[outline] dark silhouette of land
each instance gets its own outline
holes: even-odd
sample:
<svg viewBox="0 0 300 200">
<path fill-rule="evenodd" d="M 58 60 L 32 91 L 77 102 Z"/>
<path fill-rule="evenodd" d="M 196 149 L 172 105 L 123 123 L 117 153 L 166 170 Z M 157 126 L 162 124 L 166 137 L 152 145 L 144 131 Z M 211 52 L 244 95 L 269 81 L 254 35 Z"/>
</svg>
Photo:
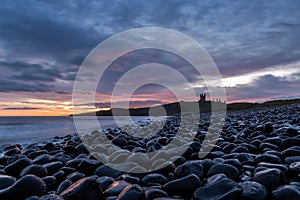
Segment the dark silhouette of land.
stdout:
<svg viewBox="0 0 300 200">
<path fill-rule="evenodd" d="M 206 101 L 206 94 L 200 94 L 200 100 L 197 102 L 177 102 L 166 104 L 159 106 L 126 109 L 120 108 L 112 108 L 111 110 L 99 111 L 95 113 L 83 113 L 79 115 L 89 116 L 87 115 L 108 116 L 149 116 L 149 111 L 152 116 L 168 115 L 169 116 L 175 115 L 181 112 L 181 111 L 186 112 L 195 112 L 195 113 L 199 111 L 203 113 L 211 112 L 212 105 L 215 111 L 227 109 L 228 110 L 238 110 L 255 108 L 275 106 L 286 105 L 291 104 L 300 103 L 300 99 L 282 100 L 274 100 L 261 103 L 256 103 L 242 102 L 226 104 L 226 103 L 219 100 L 213 101 Z M 199 110 L 195 109 L 197 105 L 199 106 Z M 164 112 L 161 111 L 163 106 Z"/>
</svg>

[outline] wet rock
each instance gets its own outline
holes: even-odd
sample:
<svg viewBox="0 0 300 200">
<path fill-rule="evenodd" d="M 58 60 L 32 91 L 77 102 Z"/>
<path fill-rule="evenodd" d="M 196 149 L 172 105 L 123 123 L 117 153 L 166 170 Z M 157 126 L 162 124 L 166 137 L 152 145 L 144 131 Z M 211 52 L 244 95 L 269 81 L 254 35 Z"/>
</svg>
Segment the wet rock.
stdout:
<svg viewBox="0 0 300 200">
<path fill-rule="evenodd" d="M 48 194 L 50 195 L 46 195 L 39 198 L 39 200 L 65 200 L 63 198 L 57 195 L 53 194 Z"/>
<path fill-rule="evenodd" d="M 31 196 L 25 199 L 26 200 L 39 200 L 39 197 L 37 196 Z"/>
<path fill-rule="evenodd" d="M 262 162 L 258 164 L 258 167 L 271 168 L 276 168 L 280 170 L 285 173 L 288 171 L 288 165 L 284 164 L 278 164 L 268 163 Z"/>
<path fill-rule="evenodd" d="M 73 184 L 72 183 L 70 180 L 66 180 L 61 183 L 60 184 L 57 188 L 56 193 L 58 194 L 65 190 L 66 189 Z"/>
<path fill-rule="evenodd" d="M 283 151 L 282 152 L 282 156 L 285 157 L 296 156 L 300 156 L 300 147 L 298 146 L 295 146 L 291 147 Z"/>
<path fill-rule="evenodd" d="M 48 154 L 44 154 L 40 155 L 35 158 L 34 157 L 33 163 L 36 164 L 44 164 L 54 161 L 55 157 Z"/>
<path fill-rule="evenodd" d="M 212 166 L 208 172 L 208 176 L 212 176 L 213 175 L 222 173 L 226 175 L 229 178 L 234 179 L 238 178 L 239 172 L 237 168 L 231 165 L 227 164 L 216 164 Z"/>
<path fill-rule="evenodd" d="M 280 146 L 282 142 L 282 139 L 279 137 L 270 137 L 272 138 L 267 138 L 264 140 L 263 141 L 263 142 L 272 144 L 278 146 Z"/>
<path fill-rule="evenodd" d="M 297 129 L 292 127 L 289 127 L 286 131 L 286 132 L 290 137 L 294 137 L 299 135 L 299 133 Z"/>
<path fill-rule="evenodd" d="M 185 163 L 181 165 L 180 165 L 177 167 L 176 168 L 174 173 L 175 173 L 177 177 L 183 177 L 192 174 L 194 174 L 200 178 L 203 176 L 203 169 L 202 165 L 198 162 L 194 162 L 190 161 Z"/>
<path fill-rule="evenodd" d="M 287 178 L 284 173 L 280 170 L 275 168 L 269 168 L 271 169 L 266 169 L 255 173 L 254 178 L 255 181 L 258 182 L 266 187 L 266 188 L 271 190 L 276 188 L 281 185 L 283 185 L 287 183 Z"/>
<path fill-rule="evenodd" d="M 230 179 L 226 178 L 224 178 L 217 181 L 206 185 L 202 187 L 201 187 L 194 192 L 194 197 L 199 200 L 208 200 L 215 199 L 213 200 L 230 199 L 237 199 L 241 196 L 242 192 L 242 187 L 238 184 Z"/>
<path fill-rule="evenodd" d="M 281 163 L 281 160 L 278 156 L 271 154 L 264 153 L 266 154 L 261 154 L 257 156 L 256 156 L 255 160 L 258 164 L 260 162 L 275 163 Z"/>
<path fill-rule="evenodd" d="M 105 190 L 104 195 L 107 196 L 116 196 L 120 194 L 123 189 L 129 185 L 130 185 L 130 184 L 124 181 L 116 181 L 108 187 L 109 188 Z"/>
<path fill-rule="evenodd" d="M 292 163 L 289 165 L 289 170 L 292 172 L 300 174 L 300 161 Z"/>
<path fill-rule="evenodd" d="M 55 162 L 51 162 L 43 165 L 47 170 L 49 173 L 50 174 L 52 174 L 56 172 L 64 165 L 63 162 L 57 161 Z"/>
<path fill-rule="evenodd" d="M 233 157 L 234 159 L 238 159 L 241 163 L 247 165 L 245 164 L 250 164 L 250 165 L 254 164 L 254 160 L 255 161 L 253 157 L 254 156 L 252 156 L 247 153 L 240 153 L 238 154 Z"/>
<path fill-rule="evenodd" d="M 85 177 L 86 176 L 82 173 L 78 172 L 73 172 L 75 173 L 70 174 L 67 176 L 67 180 L 69 180 L 74 183 L 75 182 Z"/>
<path fill-rule="evenodd" d="M 227 177 L 226 175 L 221 173 L 222 174 L 216 174 L 207 178 L 207 182 L 208 184 L 219 181 L 220 180 L 224 178 L 228 178 Z"/>
<path fill-rule="evenodd" d="M 18 177 L 21 171 L 22 170 L 26 167 L 32 164 L 32 160 L 27 158 L 23 158 L 18 160 L 17 160 L 14 162 L 5 167 L 4 170 L 6 173 L 6 174 L 16 177 Z"/>
<path fill-rule="evenodd" d="M 124 174 L 120 176 L 120 180 L 122 180 L 132 184 L 139 184 L 140 180 L 138 177 L 136 177 L 126 174 Z"/>
<path fill-rule="evenodd" d="M 62 196 L 64 200 L 75 200 L 73 199 L 80 200 L 101 199 L 104 199 L 103 193 L 99 185 L 97 184 L 96 179 L 97 178 L 91 177 L 87 177 L 89 178 L 84 178 L 80 180 L 73 184 L 61 193 L 60 194 L 61 198 Z"/>
<path fill-rule="evenodd" d="M 7 188 L 14 184 L 16 181 L 17 180 L 13 177 L 6 175 L 0 175 L 0 190 Z"/>
<path fill-rule="evenodd" d="M 95 171 L 98 166 L 99 168 L 100 162 L 97 160 L 84 159 L 78 164 L 77 169 L 78 171 L 85 174 L 86 175 L 92 175 L 94 171 Z"/>
<path fill-rule="evenodd" d="M 47 176 L 48 172 L 46 168 L 41 165 L 35 164 L 36 165 L 32 165 L 28 166 L 21 171 L 20 173 L 20 177 L 24 176 L 25 175 L 32 174 L 37 176 L 38 177 L 42 177 Z"/>
<path fill-rule="evenodd" d="M 97 181 L 98 183 L 101 187 L 104 192 L 114 181 L 114 179 L 112 177 L 104 176 L 102 177 L 97 178 Z"/>
<path fill-rule="evenodd" d="M 145 191 L 145 198 L 146 200 L 150 200 L 155 199 L 161 197 L 166 197 L 169 195 L 166 192 L 160 189 L 149 189 Z"/>
<path fill-rule="evenodd" d="M 167 182 L 167 178 L 163 175 L 162 174 L 152 173 L 154 174 L 149 174 L 143 177 L 142 180 L 141 180 L 144 185 L 149 186 L 162 185 Z"/>
<path fill-rule="evenodd" d="M 250 181 L 246 181 L 239 184 L 243 188 L 242 197 L 243 199 L 252 200 L 263 200 L 265 199 L 267 195 L 267 191 L 265 187 L 259 183 L 258 182 Z"/>
<path fill-rule="evenodd" d="M 291 163 L 300 161 L 300 156 L 289 156 L 291 157 L 286 157 L 285 160 L 286 163 L 290 164 Z"/>
<path fill-rule="evenodd" d="M 117 170 L 110 167 L 106 165 L 103 165 L 99 167 L 95 170 L 94 174 L 100 177 L 105 176 L 109 176 L 115 178 L 116 178 L 121 175 L 125 173 L 122 171 Z"/>
<path fill-rule="evenodd" d="M 46 184 L 48 189 L 51 190 L 49 189 L 53 189 L 53 188 L 56 183 L 56 178 L 53 176 L 45 176 L 47 177 L 43 177 L 42 179 L 45 183 Z"/>
<path fill-rule="evenodd" d="M 264 125 L 264 130 L 263 128 L 264 133 L 269 133 L 273 132 L 274 129 L 272 123 L 269 122 Z"/>
<path fill-rule="evenodd" d="M 286 185 L 282 186 L 273 191 L 272 190 L 272 195 L 274 198 L 275 199 L 281 199 L 279 200 L 287 199 L 292 200 L 300 199 L 300 193 L 299 188 L 296 187 L 291 185 Z"/>
<path fill-rule="evenodd" d="M 27 175 L 21 178 L 11 186 L 10 187 L 0 191 L 0 199 L 11 200 L 22 200 L 28 197 L 36 195 L 38 196 L 42 195 L 46 193 L 46 185 L 42 180 L 37 177 L 33 175 Z"/>
<path fill-rule="evenodd" d="M 247 147 L 243 146 L 238 146 L 234 148 L 231 152 L 232 153 L 248 153 L 249 151 L 249 149 Z"/>
<path fill-rule="evenodd" d="M 129 185 L 125 187 L 119 195 L 118 194 L 117 200 L 138 200 L 143 198 L 143 191 L 141 187 L 139 185 L 135 184 L 133 185 Z"/>
<path fill-rule="evenodd" d="M 202 183 L 198 176 L 192 174 L 185 177 L 179 178 L 181 179 L 176 179 L 166 183 L 163 187 L 167 192 L 174 194 L 185 194 L 194 192 Z"/>
<path fill-rule="evenodd" d="M 300 138 L 287 138 L 283 140 L 281 146 L 280 145 L 281 149 L 285 150 L 286 149 L 294 146 L 298 146 L 300 143 Z"/>
</svg>

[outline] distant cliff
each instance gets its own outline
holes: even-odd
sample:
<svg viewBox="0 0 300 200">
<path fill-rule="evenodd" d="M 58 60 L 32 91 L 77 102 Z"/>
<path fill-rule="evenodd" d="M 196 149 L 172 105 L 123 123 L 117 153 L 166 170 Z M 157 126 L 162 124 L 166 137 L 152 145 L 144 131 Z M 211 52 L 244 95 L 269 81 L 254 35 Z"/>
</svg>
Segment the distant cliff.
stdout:
<svg viewBox="0 0 300 200">
<path fill-rule="evenodd" d="M 255 108 L 274 106 L 286 105 L 291 104 L 300 103 L 300 99 L 292 99 L 290 100 L 275 100 L 269 101 L 262 103 L 256 103 L 240 102 L 236 103 L 226 104 L 222 102 L 211 101 L 199 102 L 179 102 L 162 105 L 166 113 L 165 115 L 171 116 L 180 113 L 182 109 L 186 112 L 192 112 L 190 113 L 197 112 L 194 107 L 198 105 L 201 113 L 211 112 L 211 107 L 213 103 L 213 105 L 215 110 L 221 110 L 225 109 L 230 110 L 237 110 Z M 161 106 L 154 106 L 154 107 L 136 108 L 128 109 L 118 108 L 114 108 L 110 110 L 104 111 L 99 111 L 95 113 L 83 113 L 78 115 L 84 115 L 84 116 L 88 115 L 107 116 L 128 116 L 128 111 L 131 116 L 149 116 L 149 112 L 150 108 L 151 108 L 151 115 L 156 115 L 154 114 L 160 115 L 161 111 Z"/>
</svg>

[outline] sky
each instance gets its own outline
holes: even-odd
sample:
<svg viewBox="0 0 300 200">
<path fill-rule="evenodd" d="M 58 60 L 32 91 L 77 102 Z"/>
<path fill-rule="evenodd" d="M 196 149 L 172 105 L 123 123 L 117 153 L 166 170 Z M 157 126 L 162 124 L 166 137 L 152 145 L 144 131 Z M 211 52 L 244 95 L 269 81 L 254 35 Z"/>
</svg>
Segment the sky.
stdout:
<svg viewBox="0 0 300 200">
<path fill-rule="evenodd" d="M 0 116 L 55 115 L 67 115 L 72 113 L 72 90 L 77 71 L 87 55 L 100 43 L 113 35 L 133 28 L 152 27 L 160 27 L 175 30 L 183 33 L 199 42 L 215 62 L 222 76 L 223 84 L 226 90 L 227 102 L 259 102 L 268 100 L 300 97 L 300 1 L 296 0 L 236 1 L 173 1 L 154 0 L 150 1 L 133 0 L 127 1 L 71 1 L 32 1 L 16 1 L 2 0 L 0 10 Z M 95 108 L 94 102 L 87 102 L 82 105 L 82 109 L 92 111 L 101 108 L 109 107 L 109 99 L 111 92 L 118 80 L 125 71 L 135 66 L 149 62 L 155 62 L 170 65 L 186 76 L 193 88 L 198 92 L 206 91 L 203 81 L 196 76 L 191 67 L 185 60 L 168 52 L 163 52 L 153 49 L 146 49 L 129 53 L 119 58 L 110 66 L 108 71 L 99 82 L 98 89 L 95 95 L 97 100 Z M 158 85 L 152 84 L 139 87 L 132 96 L 130 106 L 135 107 L 154 105 L 176 101 L 176 96 L 169 90 Z M 166 74 L 160 74 L 152 78 L 156 80 L 165 79 L 173 79 Z M 121 95 L 114 100 L 122 103 L 125 98 Z"/>
</svg>

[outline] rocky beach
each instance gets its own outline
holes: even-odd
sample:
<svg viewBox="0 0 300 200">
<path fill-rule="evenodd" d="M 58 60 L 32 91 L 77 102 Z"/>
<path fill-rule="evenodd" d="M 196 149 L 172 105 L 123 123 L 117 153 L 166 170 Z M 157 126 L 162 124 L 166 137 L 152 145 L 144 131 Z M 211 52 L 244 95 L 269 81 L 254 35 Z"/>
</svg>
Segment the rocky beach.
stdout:
<svg viewBox="0 0 300 200">
<path fill-rule="evenodd" d="M 175 137 L 180 125 L 180 117 L 169 117 L 162 130 L 145 138 L 133 136 L 118 128 L 101 131 L 96 130 L 81 137 L 77 135 L 57 136 L 50 141 L 28 145 L 12 144 L 3 148 L 0 157 L 0 200 L 99 200 L 103 199 L 112 200 L 150 200 L 193 199 L 206 200 L 237 199 L 254 200 L 285 199 L 296 200 L 300 198 L 300 104 L 293 104 L 273 107 L 264 107 L 242 110 L 228 111 L 222 131 L 220 135 L 208 130 L 210 119 L 210 113 L 201 114 L 199 125 L 195 135 L 191 142 L 186 143 L 187 139 L 191 137 L 189 126 L 181 127 L 187 133 L 181 137 Z M 115 169 L 113 164 L 108 166 L 96 159 L 100 157 L 108 163 L 122 163 L 123 171 Z M 183 146 L 187 148 L 182 155 L 177 156 L 176 151 Z M 111 147 L 105 142 L 104 137 L 118 147 Z M 167 151 L 162 151 L 166 145 L 171 145 Z M 176 160 L 172 163 L 166 159 L 172 157 Z M 192 115 L 189 123 L 196 123 Z M 147 172 L 146 168 L 158 170 Z M 134 132 L 134 127 L 124 127 L 130 129 Z M 88 150 L 82 142 L 88 145 Z"/>
</svg>

